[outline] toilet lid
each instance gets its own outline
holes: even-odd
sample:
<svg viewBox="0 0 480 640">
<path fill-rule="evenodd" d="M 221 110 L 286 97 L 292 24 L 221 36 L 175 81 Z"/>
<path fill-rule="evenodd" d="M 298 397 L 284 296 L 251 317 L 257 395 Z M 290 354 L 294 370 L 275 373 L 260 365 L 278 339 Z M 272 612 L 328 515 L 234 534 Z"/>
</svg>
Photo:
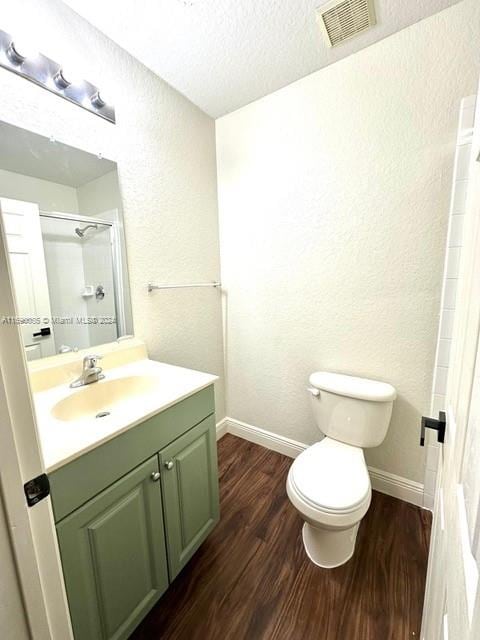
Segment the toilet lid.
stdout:
<svg viewBox="0 0 480 640">
<path fill-rule="evenodd" d="M 320 509 L 336 511 L 351 511 L 361 504 L 370 494 L 370 480 L 362 449 L 336 441 L 327 437 L 308 448 L 297 457 L 291 468 L 291 479 L 300 496 Z"/>
</svg>

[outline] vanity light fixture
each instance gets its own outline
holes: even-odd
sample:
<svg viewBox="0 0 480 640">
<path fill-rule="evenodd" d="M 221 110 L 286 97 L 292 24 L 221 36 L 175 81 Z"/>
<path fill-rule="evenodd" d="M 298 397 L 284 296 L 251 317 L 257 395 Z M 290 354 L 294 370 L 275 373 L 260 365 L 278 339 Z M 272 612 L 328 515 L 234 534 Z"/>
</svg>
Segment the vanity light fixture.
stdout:
<svg viewBox="0 0 480 640">
<path fill-rule="evenodd" d="M 61 90 L 65 90 L 71 83 L 65 76 L 62 68 L 59 68 L 58 70 L 53 77 L 53 81 L 57 87 Z"/>
<path fill-rule="evenodd" d="M 22 54 L 18 48 L 18 46 L 12 41 L 9 45 L 7 49 L 6 54 L 11 63 L 15 65 L 20 65 L 26 60 L 27 56 Z"/>
<path fill-rule="evenodd" d="M 27 45 L 20 41 L 19 45 L 8 33 L 0 30 L 0 66 L 24 78 L 77 105 L 115 124 L 115 108 L 105 100 L 96 86 L 83 79 L 77 79 L 69 75 L 68 68 L 65 72 L 62 66 L 41 53 L 29 50 Z"/>
<path fill-rule="evenodd" d="M 98 108 L 100 108 L 106 105 L 106 103 L 102 98 L 99 92 L 100 91 L 96 91 L 90 98 L 92 105 Z"/>
</svg>

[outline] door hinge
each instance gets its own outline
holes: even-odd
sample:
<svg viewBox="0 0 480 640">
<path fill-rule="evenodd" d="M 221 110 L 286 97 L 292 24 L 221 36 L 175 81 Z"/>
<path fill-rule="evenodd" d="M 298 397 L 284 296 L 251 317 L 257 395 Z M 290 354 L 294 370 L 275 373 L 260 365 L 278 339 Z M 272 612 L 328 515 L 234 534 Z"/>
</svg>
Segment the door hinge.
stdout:
<svg viewBox="0 0 480 640">
<path fill-rule="evenodd" d="M 445 439 L 446 423 L 446 415 L 444 411 L 440 411 L 438 419 L 422 416 L 421 423 L 421 429 L 420 446 L 424 446 L 425 442 L 425 431 L 428 427 L 428 429 L 432 429 L 437 431 L 437 441 L 440 443 L 444 443 Z"/>
<path fill-rule="evenodd" d="M 24 484 L 24 490 L 27 501 L 29 507 L 33 506 L 50 494 L 50 484 L 46 474 L 42 474 Z"/>
</svg>

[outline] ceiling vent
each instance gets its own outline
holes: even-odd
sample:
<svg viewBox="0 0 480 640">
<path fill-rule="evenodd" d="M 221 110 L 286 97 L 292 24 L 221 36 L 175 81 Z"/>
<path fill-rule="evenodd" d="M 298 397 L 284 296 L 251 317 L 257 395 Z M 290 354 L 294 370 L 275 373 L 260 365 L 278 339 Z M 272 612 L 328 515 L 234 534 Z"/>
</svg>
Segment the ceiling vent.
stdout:
<svg viewBox="0 0 480 640">
<path fill-rule="evenodd" d="M 323 31 L 329 46 L 334 47 L 375 25 L 376 21 L 374 5 L 374 0 L 333 0 L 316 9 L 317 19 Z"/>
</svg>

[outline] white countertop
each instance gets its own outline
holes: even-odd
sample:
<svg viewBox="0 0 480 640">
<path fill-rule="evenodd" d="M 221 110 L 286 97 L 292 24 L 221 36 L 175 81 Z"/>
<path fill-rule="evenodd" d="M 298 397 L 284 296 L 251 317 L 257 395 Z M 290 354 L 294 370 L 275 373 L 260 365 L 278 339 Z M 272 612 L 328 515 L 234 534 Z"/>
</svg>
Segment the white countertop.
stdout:
<svg viewBox="0 0 480 640">
<path fill-rule="evenodd" d="M 72 390 L 68 384 L 62 384 L 34 393 L 34 399 L 40 443 L 47 472 L 51 472 L 153 416 L 214 383 L 219 378 L 213 375 L 146 359 L 142 359 L 104 371 L 105 379 L 91 384 L 100 387 L 114 379 L 131 376 L 148 376 L 155 379 L 153 392 L 139 396 L 126 397 L 116 404 L 106 407 L 112 414 L 98 419 L 94 415 L 75 420 L 62 420 L 53 416 L 52 410 L 58 402 L 69 396 L 86 392 L 91 385 Z"/>
</svg>

